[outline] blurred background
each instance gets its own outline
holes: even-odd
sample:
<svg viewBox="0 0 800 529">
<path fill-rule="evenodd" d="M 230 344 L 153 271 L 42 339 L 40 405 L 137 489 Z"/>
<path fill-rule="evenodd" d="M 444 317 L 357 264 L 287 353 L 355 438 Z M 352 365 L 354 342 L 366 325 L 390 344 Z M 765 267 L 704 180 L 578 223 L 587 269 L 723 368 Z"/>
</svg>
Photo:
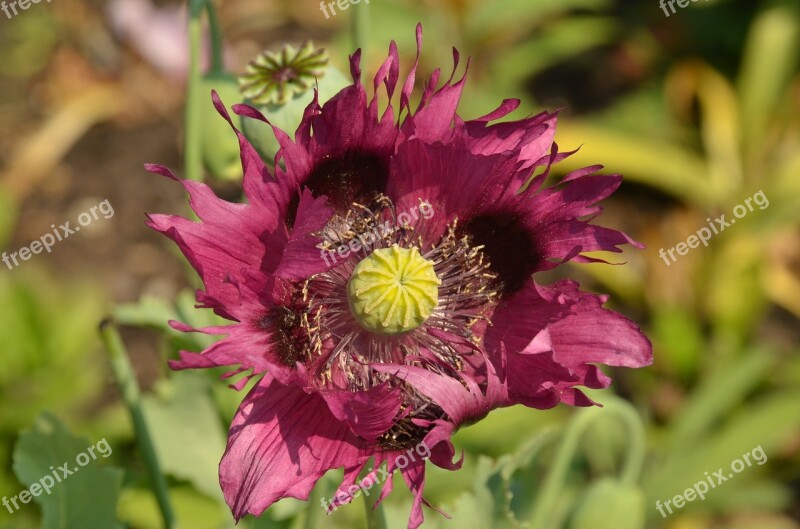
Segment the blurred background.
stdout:
<svg viewBox="0 0 800 529">
<path fill-rule="evenodd" d="M 612 389 L 592 396 L 602 402 L 627 402 L 636 409 L 647 434 L 644 468 L 630 497 L 608 499 L 609 512 L 590 527 L 636 527 L 612 515 L 614 501 L 643 511 L 647 527 L 678 529 L 800 529 L 800 150 L 800 1 L 712 0 L 661 8 L 656 0 L 373 0 L 362 4 L 365 79 L 370 81 L 394 38 L 399 46 L 403 74 L 414 63 L 416 22 L 425 26 L 419 81 L 437 67 L 450 74 L 453 46 L 473 60 L 459 114 L 468 120 L 490 112 L 506 97 L 523 100 L 513 119 L 546 109 L 562 109 L 556 137 L 560 150 L 582 149 L 555 169 L 554 179 L 573 169 L 598 163 L 626 178 L 597 222 L 623 230 L 648 246 L 611 259 L 626 265 L 575 265 L 537 280 L 546 283 L 564 275 L 580 279 L 584 289 L 611 295 L 610 306 L 639 322 L 654 343 L 655 365 L 637 371 L 611 370 Z M 58 494 L 43 496 L 11 513 L 0 507 L 0 528 L 156 529 L 163 526 L 131 422 L 96 329 L 105 316 L 118 320 L 143 395 L 144 410 L 182 529 L 228 529 L 234 524 L 221 496 L 216 471 L 230 420 L 242 395 L 226 387 L 216 373 L 170 374 L 165 361 L 181 348 L 198 350 L 209 342 L 169 330 L 169 318 L 203 326 L 214 317 L 193 307 L 196 278 L 169 242 L 144 226 L 145 212 L 189 213 L 181 185 L 143 171 L 144 162 L 163 163 L 183 175 L 184 111 L 189 56 L 186 5 L 180 2 L 141 0 L 50 0 L 0 18 L 0 249 L 10 254 L 107 199 L 114 212 L 17 266 L 0 266 L 0 496 L 16 496 L 36 475 L 25 465 L 53 449 L 38 465 L 59 464 L 104 438 L 114 453 L 86 468 Z M 465 451 L 465 468 L 455 473 L 430 469 L 425 497 L 455 519 L 427 510 L 424 528 L 527 526 L 550 476 L 563 470 L 546 529 L 589 527 L 577 514 L 580 505 L 597 496 L 597 483 L 618 476 L 634 441 L 612 406 L 598 410 L 564 469 L 555 468 L 561 440 L 575 423 L 575 410 L 562 406 L 548 412 L 519 408 L 500 410 L 456 435 L 456 448 Z M 308 40 L 328 50 L 332 66 L 346 73 L 353 46 L 350 24 L 355 6 L 326 14 L 314 0 L 227 0 L 216 3 L 227 71 L 238 75 L 261 51 Z M 347 506 L 326 518 L 318 497 L 330 497 L 336 478 L 323 479 L 310 503 L 282 501 L 259 520 L 242 520 L 241 528 L 365 527 L 363 507 Z M 665 518 L 655 507 L 758 447 L 769 457 Z M 734 208 L 760 191 L 769 201 L 668 266 L 658 250 L 673 248 L 723 213 L 730 221 Z M 411 498 L 399 479 L 386 507 L 388 528 L 405 527 Z M 237 201 L 241 193 L 235 174 L 205 176 L 221 197 Z"/>
</svg>

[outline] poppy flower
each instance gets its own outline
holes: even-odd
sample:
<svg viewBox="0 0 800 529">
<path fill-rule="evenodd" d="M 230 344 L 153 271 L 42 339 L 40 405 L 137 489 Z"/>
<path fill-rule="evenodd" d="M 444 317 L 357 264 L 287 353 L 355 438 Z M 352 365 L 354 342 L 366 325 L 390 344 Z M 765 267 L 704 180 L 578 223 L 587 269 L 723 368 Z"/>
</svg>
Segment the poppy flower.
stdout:
<svg viewBox="0 0 800 529">
<path fill-rule="evenodd" d="M 149 224 L 175 241 L 203 280 L 205 291 L 198 292 L 198 302 L 234 323 L 196 331 L 227 336 L 199 354 L 182 352 L 173 369 L 237 366 L 230 375 L 246 373 L 235 386 L 241 388 L 250 377 L 261 377 L 236 413 L 220 468 L 221 486 L 236 518 L 259 514 L 282 497 L 307 499 L 315 483 L 330 469 L 345 469 L 344 481 L 327 510 L 352 500 L 359 475 L 400 471 L 415 498 L 408 527 L 421 525 L 426 460 L 450 470 L 460 467 L 450 437 L 460 426 L 477 421 L 495 408 L 517 404 L 544 409 L 559 404 L 592 405 L 578 387 L 602 388 L 611 383 L 596 364 L 639 368 L 652 362 L 651 344 L 634 323 L 602 306 L 608 298 L 580 291 L 576 282 L 562 281 L 546 287 L 535 282 L 534 275 L 569 261 L 594 262 L 585 252 L 620 251 L 619 245 L 638 244 L 623 233 L 590 223 L 602 210 L 597 204 L 620 186 L 621 176 L 597 174 L 599 165 L 571 173 L 553 187 L 543 187 L 551 166 L 565 157 L 553 142 L 557 115 L 548 113 L 496 124 L 519 104 L 507 100 L 495 111 L 477 120 L 463 121 L 456 112 L 467 73 L 455 83 L 453 74 L 440 89 L 438 69 L 424 86 L 419 106 L 410 111 L 417 64 L 412 67 L 401 88 L 398 119 L 391 103 L 400 78 L 397 48 L 392 42 L 387 58 L 375 76 L 371 101 L 361 83 L 359 51 L 350 58 L 353 83 L 323 105 L 314 98 L 293 137 L 273 126 L 280 148 L 270 169 L 235 126 L 215 93 L 214 104 L 239 137 L 246 204 L 223 202 L 204 184 L 182 180 L 199 221 L 151 214 Z M 240 104 L 233 109 L 243 117 L 268 122 L 257 110 Z M 390 103 L 379 116 L 378 99 L 381 84 Z M 392 479 L 385 479 L 378 502 L 392 490 Z M 148 165 L 149 170 L 175 179 L 165 167 Z M 418 62 L 422 33 L 417 27 Z M 195 331 L 175 321 L 177 329 Z"/>
</svg>

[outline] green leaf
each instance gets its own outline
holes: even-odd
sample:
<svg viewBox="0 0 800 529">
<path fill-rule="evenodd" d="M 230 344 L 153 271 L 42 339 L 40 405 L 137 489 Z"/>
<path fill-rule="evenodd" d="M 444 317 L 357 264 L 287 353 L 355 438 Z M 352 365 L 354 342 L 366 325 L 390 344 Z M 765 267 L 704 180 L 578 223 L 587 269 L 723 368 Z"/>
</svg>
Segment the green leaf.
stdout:
<svg viewBox="0 0 800 529">
<path fill-rule="evenodd" d="M 468 13 L 465 23 L 466 33 L 477 36 L 493 32 L 506 33 L 513 30 L 524 32 L 531 26 L 548 22 L 552 23 L 558 14 L 574 9 L 579 10 L 599 11 L 609 7 L 611 3 L 607 0 L 498 0 L 494 2 L 477 3 L 477 8 Z"/>
<path fill-rule="evenodd" d="M 787 508 L 792 502 L 793 495 L 789 486 L 777 482 L 764 479 L 751 479 L 753 480 L 733 481 L 725 482 L 724 494 L 708 494 L 704 504 L 710 509 L 721 513 L 744 512 L 780 512 Z"/>
<path fill-rule="evenodd" d="M 645 521 L 645 504 L 644 495 L 638 487 L 621 483 L 612 478 L 604 477 L 593 483 L 580 501 L 569 525 L 569 529 L 643 529 Z"/>
<path fill-rule="evenodd" d="M 114 320 L 121 325 L 125 325 L 147 327 L 152 327 L 164 332 L 172 331 L 168 324 L 168 320 L 176 319 L 177 315 L 175 311 L 166 300 L 153 296 L 144 295 L 137 303 L 123 304 L 117 306 L 114 311 Z"/>
<path fill-rule="evenodd" d="M 703 443 L 697 443 L 689 449 L 677 450 L 658 467 L 648 474 L 645 481 L 645 489 L 649 502 L 672 497 L 698 481 L 704 479 L 704 472 L 713 472 L 720 468 L 727 472 L 732 462 L 757 447 L 761 447 L 768 458 L 776 453 L 782 445 L 792 439 L 800 425 L 800 390 L 786 390 L 775 392 L 752 403 L 741 412 L 733 416 L 728 423 L 717 427 L 714 435 L 706 438 Z M 735 477 L 736 483 L 741 484 L 758 476 L 759 465 L 753 465 Z M 714 488 L 714 495 L 726 494 L 731 487 Z"/>
<path fill-rule="evenodd" d="M 235 523 L 228 507 L 199 493 L 189 486 L 170 487 L 170 497 L 173 504 L 180 527 L 195 529 L 217 529 L 234 527 Z M 125 489 L 120 499 L 119 514 L 121 520 L 137 529 L 163 529 L 163 522 L 155 496 L 150 489 Z M 239 524 L 242 529 L 246 528 L 246 524 Z"/>
<path fill-rule="evenodd" d="M 571 171 L 599 162 L 619 173 L 624 174 L 627 181 L 636 182 L 653 187 L 679 199 L 688 204 L 705 206 L 715 200 L 705 161 L 690 151 L 669 142 L 651 140 L 644 137 L 614 132 L 600 127 L 570 120 L 559 121 L 556 136 L 558 144 L 564 150 L 569 150 L 582 146 L 579 152 L 559 163 L 559 170 Z M 653 160 L 669 160 L 669 163 L 654 163 Z"/>
<path fill-rule="evenodd" d="M 776 364 L 776 355 L 759 348 L 741 359 L 736 359 L 732 364 L 721 369 L 715 374 L 707 378 L 693 394 L 681 413 L 672 426 L 673 446 L 679 450 L 690 448 L 723 417 L 731 413 L 766 376 Z"/>
<path fill-rule="evenodd" d="M 458 527 L 470 529 L 519 527 L 519 523 L 515 518 L 510 507 L 511 493 L 509 489 L 508 480 L 503 477 L 503 464 L 508 461 L 496 462 L 482 455 L 478 460 L 477 474 L 472 491 L 461 496 L 456 503 L 453 512 L 453 520 Z"/>
<path fill-rule="evenodd" d="M 212 498 L 222 500 L 218 474 L 218 465 L 226 446 L 226 438 L 218 413 L 210 396 L 204 377 L 191 373 L 178 373 L 169 381 L 160 381 L 156 388 L 157 396 L 148 395 L 143 400 L 143 405 L 160 463 L 165 473 L 190 482 L 196 489 Z"/>
<path fill-rule="evenodd" d="M 520 500 L 524 501 L 529 491 L 529 480 L 525 470 L 529 469 L 533 460 L 539 455 L 543 447 L 552 437 L 552 430 L 548 430 L 531 437 L 515 452 L 495 460 L 481 455 L 478 459 L 472 490 L 461 495 L 456 502 L 452 513 L 455 526 L 469 528 L 494 528 L 498 529 L 517 528 L 522 526 L 513 507 Z"/>
<path fill-rule="evenodd" d="M 745 47 L 739 82 L 739 90 L 744 123 L 743 129 L 746 135 L 744 144 L 759 146 L 763 144 L 764 133 L 770 120 L 779 112 L 779 103 L 796 70 L 800 53 L 800 18 L 796 2 L 792 1 L 779 1 L 761 12 L 752 25 Z"/>
<path fill-rule="evenodd" d="M 123 529 L 116 521 L 115 513 L 123 475 L 120 469 L 103 467 L 99 461 L 90 459 L 85 466 L 80 467 L 77 457 L 89 456 L 88 448 L 95 448 L 87 439 L 73 436 L 58 419 L 44 412 L 35 422 L 32 430 L 22 433 L 14 450 L 13 468 L 20 482 L 29 488 L 47 488 L 33 498 L 42 508 L 43 518 L 43 529 L 83 529 L 92 528 Z M 63 477 L 59 468 L 65 464 L 73 474 Z M 60 482 L 53 479 L 54 472 L 60 478 Z M 102 455 L 95 449 L 95 457 Z"/>
<path fill-rule="evenodd" d="M 13 274 L 0 274 L 0 305 L 11 308 L 0 313 L 0 348 L 4 358 L 0 365 L 0 401 L 13 402 L 13 406 L 6 405 L 3 409 L 3 430 L 14 432 L 30 424 L 31 419 L 44 409 L 59 413 L 90 405 L 91 398 L 102 393 L 104 364 L 96 348 L 96 324 L 102 316 L 103 296 L 96 285 L 82 282 L 63 284 L 33 269 L 15 270 Z"/>
<path fill-rule="evenodd" d="M 527 79 L 553 65 L 593 48 L 610 43 L 618 33 L 617 22 L 612 17 L 573 17 L 551 27 L 545 27 L 539 36 L 505 51 L 494 63 L 494 78 L 506 84 L 521 84 Z"/>
</svg>

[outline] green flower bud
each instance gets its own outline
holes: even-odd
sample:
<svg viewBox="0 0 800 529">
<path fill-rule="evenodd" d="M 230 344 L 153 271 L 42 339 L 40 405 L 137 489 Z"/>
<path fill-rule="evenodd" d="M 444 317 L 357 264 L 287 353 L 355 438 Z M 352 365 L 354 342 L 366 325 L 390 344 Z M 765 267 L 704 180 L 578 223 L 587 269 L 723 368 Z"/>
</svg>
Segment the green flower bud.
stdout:
<svg viewBox="0 0 800 529">
<path fill-rule="evenodd" d="M 644 495 L 638 487 L 623 484 L 613 478 L 602 478 L 591 486 L 580 502 L 569 524 L 569 529 L 643 529 L 645 525 L 645 500 Z"/>
<path fill-rule="evenodd" d="M 215 177 L 227 180 L 240 180 L 242 176 L 239 145 L 238 140 L 228 124 L 219 114 L 211 103 L 210 96 L 212 89 L 216 91 L 223 102 L 229 109 L 232 105 L 242 102 L 236 77 L 228 73 L 212 73 L 205 76 L 201 81 L 200 92 L 205 99 L 203 104 L 201 144 L 204 166 Z M 234 114 L 230 114 L 235 123 L 239 118 Z"/>
</svg>

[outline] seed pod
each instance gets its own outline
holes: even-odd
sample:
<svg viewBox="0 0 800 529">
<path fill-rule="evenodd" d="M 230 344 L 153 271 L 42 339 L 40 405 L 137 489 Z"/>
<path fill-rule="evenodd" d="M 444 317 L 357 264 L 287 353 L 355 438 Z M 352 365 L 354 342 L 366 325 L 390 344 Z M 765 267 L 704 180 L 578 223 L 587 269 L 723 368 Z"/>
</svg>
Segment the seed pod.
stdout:
<svg viewBox="0 0 800 529">
<path fill-rule="evenodd" d="M 299 49 L 285 44 L 278 52 L 265 51 L 248 65 L 246 73 L 239 77 L 239 83 L 247 103 L 255 107 L 264 114 L 271 123 L 292 136 L 300 123 L 305 109 L 312 99 L 314 88 L 318 86 L 320 104 L 326 101 L 351 82 L 343 73 L 329 65 L 326 49 L 315 49 L 312 43 L 306 42 Z M 257 120 L 243 118 L 242 132 L 266 161 L 271 161 L 279 148 L 271 127 Z"/>
</svg>

